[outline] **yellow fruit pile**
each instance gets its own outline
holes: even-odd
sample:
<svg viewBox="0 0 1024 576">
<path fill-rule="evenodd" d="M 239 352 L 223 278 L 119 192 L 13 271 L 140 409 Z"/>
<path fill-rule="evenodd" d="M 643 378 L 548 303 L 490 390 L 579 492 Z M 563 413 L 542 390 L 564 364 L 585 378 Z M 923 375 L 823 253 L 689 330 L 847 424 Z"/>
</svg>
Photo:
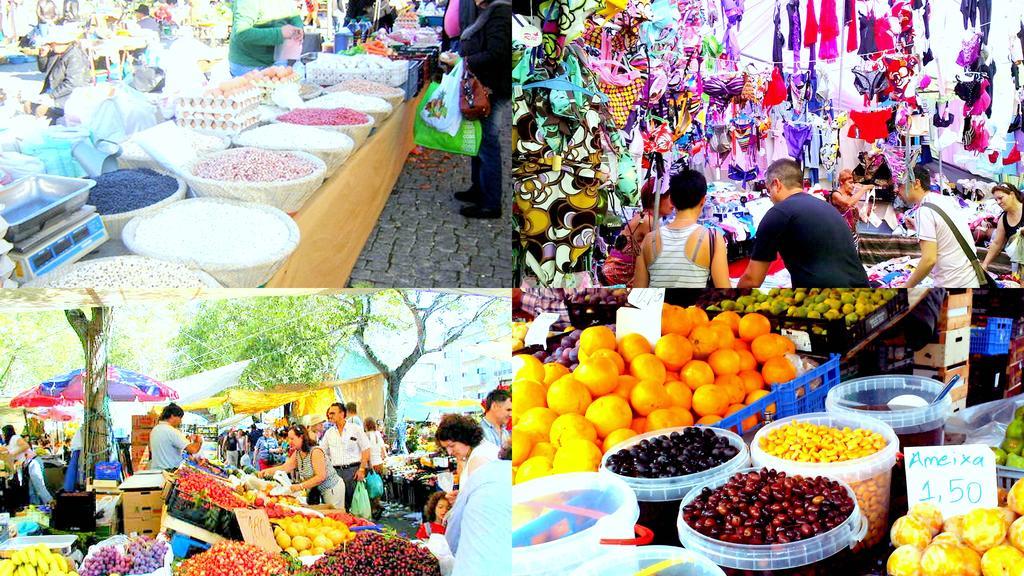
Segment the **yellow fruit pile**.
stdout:
<svg viewBox="0 0 1024 576">
<path fill-rule="evenodd" d="M 330 518 L 309 518 L 298 515 L 281 519 L 275 519 L 270 522 L 276 524 L 274 529 L 275 539 L 280 547 L 293 556 L 314 556 L 323 554 L 335 548 L 344 543 L 352 541 L 356 535 L 347 525 L 340 521 Z"/>
<path fill-rule="evenodd" d="M 892 543 L 896 548 L 887 561 L 887 571 L 890 576 L 982 576 L 1001 575 L 1018 576 L 1024 573 L 1024 517 L 1019 517 L 1024 510 L 1024 482 L 1018 481 L 1010 491 L 1007 506 L 998 508 L 977 508 L 964 515 L 951 517 L 944 520 L 941 512 L 935 505 L 920 503 L 913 506 L 907 515 L 896 520 L 890 532 Z"/>
<path fill-rule="evenodd" d="M 513 352 L 520 350 L 525 346 L 525 339 L 529 328 L 529 324 L 522 322 L 513 322 L 511 326 L 513 339 L 512 348 Z"/>
<path fill-rule="evenodd" d="M 840 462 L 865 457 L 875 453 L 886 447 L 887 441 L 880 433 L 866 429 L 836 428 L 804 422 L 794 422 L 775 429 L 761 439 L 760 445 L 768 454 L 784 459 L 802 462 Z"/>
<path fill-rule="evenodd" d="M 0 576 L 78 576 L 72 565 L 61 555 L 40 544 L 14 552 L 11 558 L 0 562 Z"/>
<path fill-rule="evenodd" d="M 758 313 L 742 315 L 725 311 L 710 321 L 703 309 L 664 305 L 662 313 L 662 336 L 653 346 L 640 334 L 615 335 L 607 326 L 585 328 L 580 337 L 579 366 L 572 372 L 558 363 L 543 364 L 533 356 L 519 355 L 524 363 L 512 381 L 514 482 L 518 483 L 552 474 L 596 470 L 605 451 L 634 435 L 660 429 L 698 424 L 711 425 L 768 394 L 771 384 L 786 382 L 798 376 L 796 369 L 785 355 L 795 353 L 795 345 L 785 337 L 770 332 L 770 320 Z M 747 428 L 758 424 L 754 416 L 743 423 Z"/>
</svg>

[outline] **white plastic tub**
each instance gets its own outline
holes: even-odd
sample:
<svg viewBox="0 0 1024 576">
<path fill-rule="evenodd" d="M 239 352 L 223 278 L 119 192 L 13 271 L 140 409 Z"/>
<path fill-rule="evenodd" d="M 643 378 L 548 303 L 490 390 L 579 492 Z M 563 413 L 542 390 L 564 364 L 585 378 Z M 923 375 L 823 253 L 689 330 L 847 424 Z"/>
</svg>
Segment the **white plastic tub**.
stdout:
<svg viewBox="0 0 1024 576">
<path fill-rule="evenodd" d="M 645 546 L 617 551 L 594 559 L 575 570 L 571 576 L 634 576 L 639 573 L 645 576 L 726 576 L 722 569 L 706 558 L 683 548 L 666 546 Z"/>
<path fill-rule="evenodd" d="M 944 441 L 943 429 L 946 419 L 952 414 L 952 400 L 949 394 L 935 406 L 930 404 L 944 387 L 943 383 L 929 378 L 907 375 L 890 375 L 859 378 L 843 383 L 829 391 L 825 404 L 827 413 L 843 416 L 851 415 L 872 417 L 887 423 L 899 438 L 901 449 L 910 446 L 942 446 Z M 926 407 L 902 410 L 863 410 L 849 405 L 858 403 L 868 406 L 882 407 L 895 397 L 908 394 L 918 396 L 929 403 Z"/>
<path fill-rule="evenodd" d="M 670 478 L 640 478 L 617 475 L 605 467 L 610 456 L 621 450 L 638 444 L 643 440 L 668 435 L 674 432 L 682 432 L 688 427 L 678 427 L 654 431 L 632 437 L 608 450 L 602 459 L 600 473 L 610 475 L 622 480 L 634 491 L 640 510 L 639 524 L 654 531 L 656 544 L 676 545 L 676 513 L 680 501 L 693 487 L 702 485 L 716 478 L 730 476 L 737 470 L 747 467 L 751 461 L 748 449 L 742 438 L 730 431 L 721 429 L 713 429 L 716 435 L 726 437 L 732 446 L 738 449 L 739 453 L 729 461 L 703 472 Z"/>
<path fill-rule="evenodd" d="M 875 545 L 888 535 L 889 499 L 892 469 L 895 464 L 899 445 L 897 436 L 889 425 L 875 418 L 855 414 L 839 415 L 824 413 L 809 413 L 780 419 L 760 429 L 750 444 L 752 466 L 758 468 L 765 467 L 809 477 L 823 476 L 842 481 L 849 485 L 857 496 L 859 507 L 869 523 L 869 531 L 863 544 L 869 547 Z M 887 441 L 886 447 L 870 456 L 836 463 L 821 463 L 799 462 L 776 457 L 765 452 L 760 445 L 762 439 L 776 429 L 792 422 L 799 422 L 841 428 L 848 427 L 852 429 L 862 428 L 880 433 Z"/>
<path fill-rule="evenodd" d="M 715 489 L 725 484 L 729 478 L 721 477 L 691 491 L 682 501 L 678 516 L 679 539 L 687 549 L 704 556 L 716 565 L 741 570 L 769 571 L 790 569 L 819 562 L 859 543 L 868 532 L 867 522 L 856 503 L 856 495 L 849 485 L 839 480 L 855 501 L 854 510 L 844 522 L 831 530 L 807 539 L 783 544 L 756 545 L 738 544 L 720 541 L 699 533 L 683 521 L 682 509 L 696 499 L 705 487 Z M 758 471 L 760 466 L 736 471 L 742 473 Z"/>
<path fill-rule="evenodd" d="M 611 550 L 620 551 L 623 547 L 601 545 L 601 539 L 632 539 L 639 512 L 634 493 L 623 481 L 612 475 L 586 472 L 554 475 L 540 478 L 513 486 L 512 503 L 512 576 L 563 576 L 583 563 Z M 544 535 L 546 531 L 564 522 L 568 524 L 568 532 L 556 535 Z"/>
</svg>

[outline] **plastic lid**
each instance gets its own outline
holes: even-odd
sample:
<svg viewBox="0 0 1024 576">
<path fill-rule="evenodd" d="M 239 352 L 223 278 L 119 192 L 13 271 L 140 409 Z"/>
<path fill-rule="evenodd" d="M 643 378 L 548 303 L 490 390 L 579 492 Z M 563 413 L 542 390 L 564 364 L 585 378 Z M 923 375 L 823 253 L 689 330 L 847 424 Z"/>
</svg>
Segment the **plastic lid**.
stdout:
<svg viewBox="0 0 1024 576">
<path fill-rule="evenodd" d="M 729 461 L 702 472 L 670 478 L 641 478 L 618 475 L 605 467 L 610 456 L 621 450 L 637 444 L 646 439 L 668 435 L 674 432 L 681 432 L 691 427 L 677 427 L 658 430 L 632 437 L 614 446 L 606 452 L 601 462 L 600 473 L 611 475 L 624 481 L 634 492 L 638 501 L 657 502 L 680 500 L 695 486 L 700 485 L 720 476 L 728 476 L 737 470 L 748 466 L 750 462 L 749 452 L 743 439 L 734 433 L 723 429 L 713 429 L 716 435 L 728 438 L 730 444 L 739 450 L 738 454 Z M 695 428 L 706 429 L 704 426 Z"/>
<path fill-rule="evenodd" d="M 825 405 L 827 412 L 834 414 L 868 416 L 885 422 L 898 432 L 914 432 L 918 428 L 939 421 L 944 421 L 951 413 L 952 399 L 949 394 L 939 403 L 933 406 L 929 405 L 944 386 L 942 382 L 925 377 L 906 375 L 890 375 L 859 378 L 840 384 L 828 392 Z M 868 410 L 842 405 L 847 402 L 861 403 L 868 406 L 886 406 L 891 399 L 904 394 L 916 395 L 928 402 L 929 406 L 921 408 L 898 410 Z"/>
<path fill-rule="evenodd" d="M 846 489 L 854 503 L 854 510 L 843 523 L 829 531 L 807 539 L 783 544 L 755 545 L 737 544 L 720 541 L 704 535 L 691 528 L 683 519 L 682 510 L 699 495 L 705 486 L 713 489 L 725 484 L 728 478 L 719 478 L 692 491 L 682 501 L 677 519 L 680 542 L 689 550 L 699 553 L 720 566 L 742 570 L 783 570 L 815 563 L 832 556 L 846 548 L 862 541 L 867 532 L 868 523 L 857 504 L 856 495 L 847 483 L 837 480 Z M 761 468 L 747 468 L 736 472 L 743 473 L 757 470 Z"/>
<path fill-rule="evenodd" d="M 512 574 L 564 574 L 576 566 L 592 559 L 602 551 L 601 539 L 632 538 L 639 513 L 636 498 L 629 486 L 613 475 L 588 472 L 553 475 L 514 485 L 512 500 Z"/>
<path fill-rule="evenodd" d="M 627 548 L 607 554 L 592 560 L 574 571 L 570 576 L 634 576 L 639 573 L 645 576 L 725 576 L 724 571 L 708 559 L 693 552 L 678 547 L 664 546 L 645 546 L 634 548 Z"/>
<path fill-rule="evenodd" d="M 883 472 L 890 470 L 895 463 L 899 445 L 898 439 L 892 427 L 880 420 L 855 413 L 838 415 L 821 412 L 798 415 L 780 419 L 760 429 L 752 441 L 750 447 L 752 465 L 758 468 L 765 467 L 806 476 L 825 476 L 851 483 L 876 477 Z M 760 447 L 760 441 L 774 430 L 793 422 L 798 422 L 842 428 L 847 427 L 854 429 L 861 428 L 881 433 L 887 442 L 885 448 L 869 456 L 840 462 L 828 463 L 801 462 L 780 458 L 769 454 Z"/>
</svg>

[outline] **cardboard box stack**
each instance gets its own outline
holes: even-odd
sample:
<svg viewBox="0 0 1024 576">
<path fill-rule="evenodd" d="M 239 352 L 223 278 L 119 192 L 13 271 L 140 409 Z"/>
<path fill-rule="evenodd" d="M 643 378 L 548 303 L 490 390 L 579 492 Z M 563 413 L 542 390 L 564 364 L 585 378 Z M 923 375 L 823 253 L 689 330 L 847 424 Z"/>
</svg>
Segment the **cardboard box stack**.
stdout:
<svg viewBox="0 0 1024 576">
<path fill-rule="evenodd" d="M 151 431 L 156 425 L 158 421 L 158 417 L 151 414 L 145 415 L 136 415 L 132 417 L 132 425 L 131 438 L 132 442 L 131 449 L 132 467 L 135 472 L 145 469 L 149 459 L 148 450 Z"/>
<path fill-rule="evenodd" d="M 123 523 L 124 533 L 128 534 L 135 533 L 154 536 L 161 531 L 161 519 L 164 502 L 164 489 L 166 485 L 166 480 L 163 472 L 154 472 L 137 473 L 120 485 Z"/>
<path fill-rule="evenodd" d="M 950 392 L 954 411 L 958 411 L 966 407 L 966 403 L 968 388 L 971 324 L 973 295 L 971 289 L 961 293 L 949 293 L 940 313 L 938 333 L 935 341 L 914 354 L 914 375 L 929 377 L 946 383 L 955 375 L 960 375 L 961 383 Z"/>
</svg>

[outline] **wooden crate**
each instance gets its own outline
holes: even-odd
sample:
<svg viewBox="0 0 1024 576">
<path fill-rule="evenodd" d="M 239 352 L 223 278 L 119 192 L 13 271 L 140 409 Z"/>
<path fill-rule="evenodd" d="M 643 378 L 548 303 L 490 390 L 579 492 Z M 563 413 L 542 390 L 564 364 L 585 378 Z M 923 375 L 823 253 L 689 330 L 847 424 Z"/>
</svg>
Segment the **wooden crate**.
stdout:
<svg viewBox="0 0 1024 576">
<path fill-rule="evenodd" d="M 955 330 L 970 326 L 972 311 L 973 292 L 970 288 L 963 293 L 955 294 L 948 294 L 940 312 L 938 331 L 944 331 Z"/>
<path fill-rule="evenodd" d="M 939 381 L 943 383 L 947 382 L 956 375 L 960 376 L 961 380 L 959 385 L 950 391 L 950 396 L 953 402 L 954 411 L 960 410 L 966 407 L 966 401 L 969 388 L 970 362 L 966 362 L 960 365 L 938 368 L 927 366 L 914 365 L 913 375 L 931 378 Z"/>
<path fill-rule="evenodd" d="M 967 361 L 970 353 L 970 340 L 971 328 L 968 326 L 963 328 L 940 332 L 938 336 L 938 341 L 927 345 L 914 354 L 914 365 L 936 368 L 955 366 Z"/>
</svg>

